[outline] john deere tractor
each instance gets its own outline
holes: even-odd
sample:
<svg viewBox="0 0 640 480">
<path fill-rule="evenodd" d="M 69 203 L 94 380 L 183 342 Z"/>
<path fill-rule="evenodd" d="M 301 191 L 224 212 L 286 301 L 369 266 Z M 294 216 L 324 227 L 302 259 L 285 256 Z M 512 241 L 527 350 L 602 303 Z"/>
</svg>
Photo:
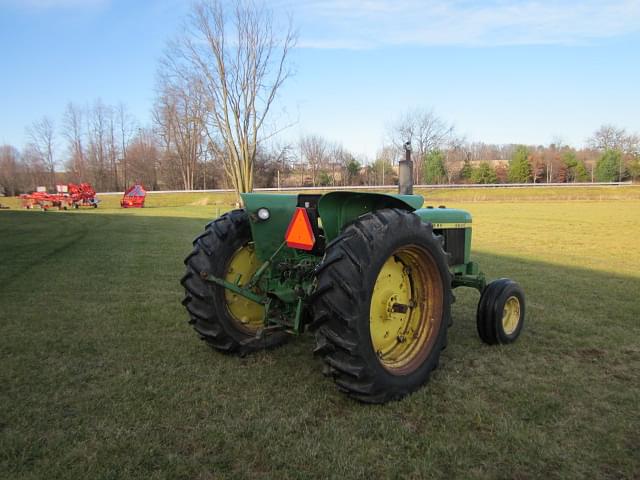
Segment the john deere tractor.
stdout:
<svg viewBox="0 0 640 480">
<path fill-rule="evenodd" d="M 183 302 L 196 333 L 216 350 L 243 355 L 256 350 L 274 347 L 306 331 L 315 332 L 316 352 L 325 360 L 325 373 L 332 377 L 339 390 L 360 401 L 378 403 L 399 399 L 426 384 L 447 344 L 447 330 L 451 323 L 452 288 L 471 287 L 482 293 L 477 309 L 477 330 L 482 341 L 489 344 L 509 344 L 521 334 L 525 313 L 524 293 L 516 282 L 503 278 L 487 284 L 476 263 L 471 260 L 472 217 L 468 212 L 442 207 L 423 207 L 423 197 L 412 194 L 410 153 L 400 164 L 400 193 L 394 194 L 342 191 L 319 194 L 271 194 L 251 193 L 242 195 L 245 208 L 231 211 L 210 222 L 193 243 L 193 251 L 185 258 L 186 272 L 181 282 L 187 292 Z"/>
</svg>

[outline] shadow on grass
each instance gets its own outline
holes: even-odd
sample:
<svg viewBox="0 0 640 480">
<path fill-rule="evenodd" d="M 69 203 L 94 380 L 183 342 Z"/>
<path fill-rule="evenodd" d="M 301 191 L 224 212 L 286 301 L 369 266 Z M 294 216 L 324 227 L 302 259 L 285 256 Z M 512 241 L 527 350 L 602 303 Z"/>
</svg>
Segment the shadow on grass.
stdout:
<svg viewBox="0 0 640 480">
<path fill-rule="evenodd" d="M 322 374 L 319 360 L 311 358 L 312 339 L 306 335 L 277 350 L 240 358 L 218 354 L 199 342 L 187 324 L 179 281 L 192 239 L 203 230 L 206 219 L 92 212 L 0 212 L 0 385 L 0 477 L 54 477 L 139 477 L 161 472 L 166 477 L 232 477 L 295 478 L 425 476 L 478 478 L 512 477 L 515 470 L 525 477 L 633 477 L 640 467 L 637 455 L 640 354 L 639 302 L 640 279 L 501 256 L 483 252 L 475 257 L 490 277 L 509 276 L 522 284 L 527 296 L 527 327 L 518 343 L 505 347 L 483 347 L 475 334 L 476 291 L 458 290 L 448 348 L 428 387 L 400 402 L 381 407 L 366 407 L 344 398 Z"/>
</svg>

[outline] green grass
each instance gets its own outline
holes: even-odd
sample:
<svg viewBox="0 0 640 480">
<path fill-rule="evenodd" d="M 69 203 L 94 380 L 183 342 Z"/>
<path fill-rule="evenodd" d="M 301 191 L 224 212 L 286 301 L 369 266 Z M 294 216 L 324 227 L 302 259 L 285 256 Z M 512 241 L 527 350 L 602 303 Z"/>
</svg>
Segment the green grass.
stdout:
<svg viewBox="0 0 640 480">
<path fill-rule="evenodd" d="M 632 189 L 626 199 L 511 201 L 506 197 L 477 203 L 455 196 L 445 199 L 448 206 L 467 208 L 474 216 L 474 256 L 490 277 L 509 276 L 519 281 L 527 292 L 527 326 L 519 342 L 503 348 L 481 345 L 475 331 L 476 292 L 458 290 L 448 348 L 429 385 L 403 401 L 381 406 L 364 406 L 343 397 L 321 373 L 321 362 L 312 356 L 313 339 L 305 335 L 277 350 L 240 358 L 218 354 L 200 342 L 187 324 L 178 283 L 191 240 L 225 202 L 198 205 L 202 197 L 149 196 L 149 209 L 127 210 L 105 208 L 76 212 L 0 211 L 0 478 L 162 479 L 257 478 L 639 478 L 640 466 L 640 202 Z M 168 202 L 154 209 L 153 201 Z"/>
</svg>

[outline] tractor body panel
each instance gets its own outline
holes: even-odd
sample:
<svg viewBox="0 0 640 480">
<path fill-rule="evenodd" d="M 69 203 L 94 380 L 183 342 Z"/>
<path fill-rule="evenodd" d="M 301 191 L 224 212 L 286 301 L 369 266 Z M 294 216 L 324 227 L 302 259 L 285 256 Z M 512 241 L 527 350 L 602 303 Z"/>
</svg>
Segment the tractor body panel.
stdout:
<svg viewBox="0 0 640 480">
<path fill-rule="evenodd" d="M 250 219 L 252 235 L 258 259 L 262 261 L 267 261 L 283 242 L 287 228 L 298 204 L 298 194 L 276 194 L 246 193 L 241 195 Z M 259 220 L 257 213 L 260 208 L 268 208 L 270 215 L 269 219 L 265 221 Z"/>
</svg>

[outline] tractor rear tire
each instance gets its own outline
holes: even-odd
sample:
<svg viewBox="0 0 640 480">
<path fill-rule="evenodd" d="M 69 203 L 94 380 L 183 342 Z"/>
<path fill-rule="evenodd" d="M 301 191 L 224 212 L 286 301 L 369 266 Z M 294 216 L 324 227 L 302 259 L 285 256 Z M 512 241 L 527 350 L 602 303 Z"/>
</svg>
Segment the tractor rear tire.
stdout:
<svg viewBox="0 0 640 480">
<path fill-rule="evenodd" d="M 255 339 L 258 327 L 262 326 L 261 316 L 258 324 L 246 325 L 236 317 L 242 316 L 242 308 L 255 313 L 258 304 L 232 294 L 220 286 L 204 280 L 201 275 L 204 272 L 223 279 L 232 272 L 230 265 L 238 253 L 252 246 L 249 219 L 244 210 L 235 210 L 221 216 L 207 225 L 205 231 L 193 241 L 193 250 L 185 259 L 186 272 L 180 282 L 185 289 L 185 296 L 182 302 L 189 314 L 189 322 L 202 339 L 215 349 L 227 353 L 238 353 L 242 355 L 252 351 L 278 346 L 286 340 L 286 333 L 280 332 L 265 335 L 260 342 L 250 341 Z M 244 278 L 243 283 L 249 279 Z"/>
<path fill-rule="evenodd" d="M 317 345 L 315 353 L 323 356 L 326 365 L 325 372 L 332 376 L 337 387 L 351 397 L 366 403 L 382 403 L 399 399 L 423 386 L 439 363 L 441 351 L 445 348 L 451 308 L 451 279 L 441 237 L 434 234 L 431 223 L 425 223 L 415 214 L 397 209 L 385 209 L 363 215 L 342 230 L 339 236 L 327 245 L 322 263 L 316 269 L 316 288 L 312 298 L 313 320 L 310 328 L 315 331 Z"/>
<path fill-rule="evenodd" d="M 525 297 L 522 288 L 513 280 L 503 278 L 489 283 L 482 293 L 477 309 L 477 328 L 479 336 L 484 343 L 491 345 L 512 343 L 518 338 L 524 326 L 525 310 Z"/>
</svg>

